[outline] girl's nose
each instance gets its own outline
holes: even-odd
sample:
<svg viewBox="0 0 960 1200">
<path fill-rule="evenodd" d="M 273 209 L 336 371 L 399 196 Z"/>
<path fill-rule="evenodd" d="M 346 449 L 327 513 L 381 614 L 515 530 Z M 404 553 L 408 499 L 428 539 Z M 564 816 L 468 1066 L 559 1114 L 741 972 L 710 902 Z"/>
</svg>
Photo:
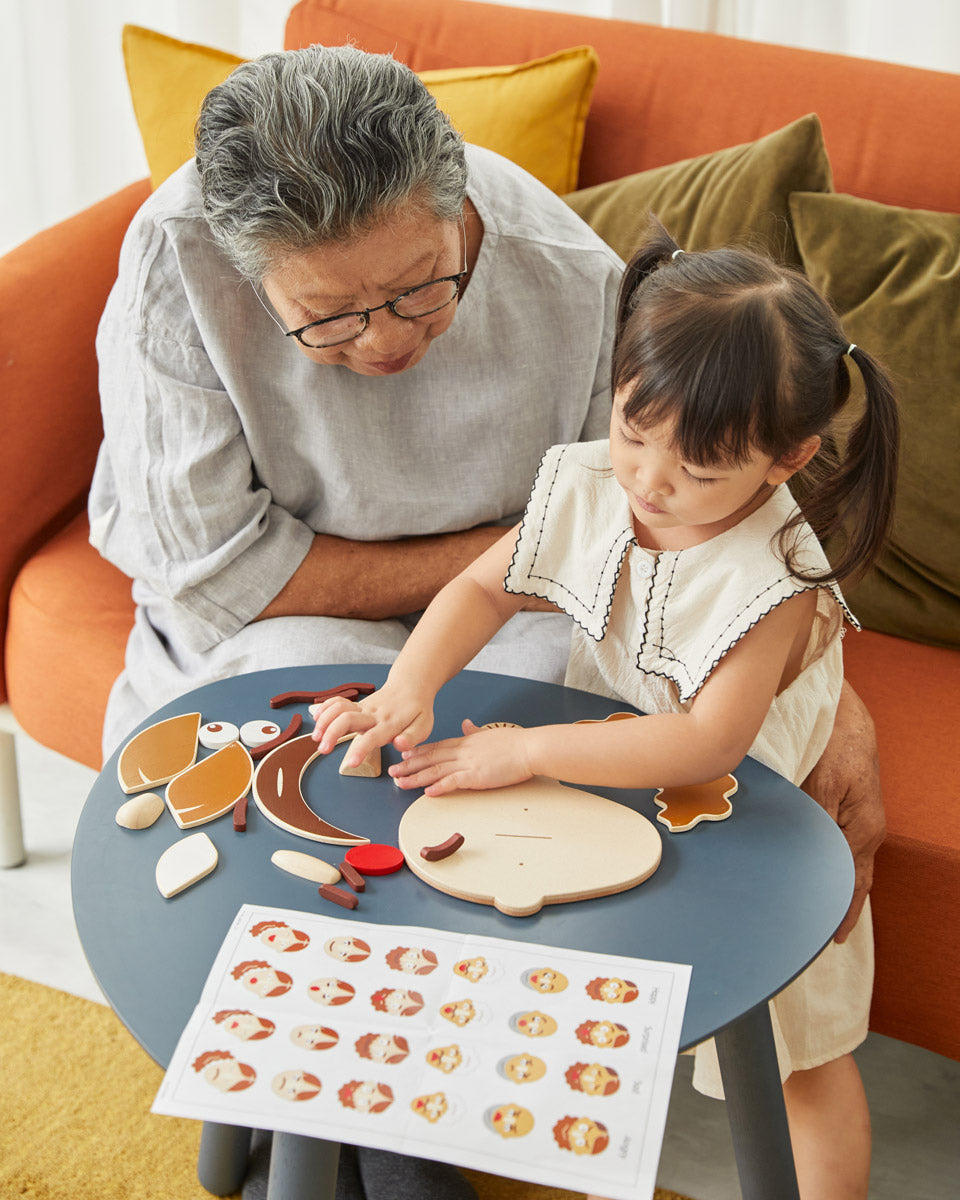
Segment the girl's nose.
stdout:
<svg viewBox="0 0 960 1200">
<path fill-rule="evenodd" d="M 636 472 L 638 483 L 643 491 L 649 494 L 656 494 L 662 496 L 670 495 L 673 489 L 665 469 L 655 462 L 647 462 L 639 465 Z"/>
</svg>

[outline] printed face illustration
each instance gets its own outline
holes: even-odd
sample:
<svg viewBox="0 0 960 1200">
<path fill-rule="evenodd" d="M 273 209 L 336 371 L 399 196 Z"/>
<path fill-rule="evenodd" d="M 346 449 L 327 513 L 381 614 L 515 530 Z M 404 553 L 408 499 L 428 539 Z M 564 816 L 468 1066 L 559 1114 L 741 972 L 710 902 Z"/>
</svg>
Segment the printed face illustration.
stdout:
<svg viewBox="0 0 960 1200">
<path fill-rule="evenodd" d="M 557 1029 L 557 1021 L 548 1014 L 538 1011 L 530 1011 L 514 1014 L 510 1019 L 510 1025 L 514 1030 L 531 1038 L 549 1036 L 555 1033 Z"/>
<path fill-rule="evenodd" d="M 370 955 L 370 946 L 361 939 L 348 936 L 330 938 L 324 945 L 325 952 L 331 957 L 342 962 L 362 962 Z"/>
<path fill-rule="evenodd" d="M 338 1096 L 342 1105 L 366 1113 L 378 1113 L 386 1110 L 393 1101 L 393 1091 L 388 1085 L 370 1081 L 352 1081 L 339 1089 Z"/>
<path fill-rule="evenodd" d="M 623 1025 L 605 1020 L 601 1021 L 590 1020 L 582 1023 L 576 1030 L 577 1037 L 583 1043 L 603 1048 L 618 1047 L 626 1044 L 629 1040 L 629 1032 Z"/>
<path fill-rule="evenodd" d="M 321 1081 L 315 1076 L 302 1070 L 290 1069 L 277 1074 L 272 1081 L 272 1090 L 279 1096 L 290 1101 L 302 1101 L 311 1099 L 321 1092 Z"/>
<path fill-rule="evenodd" d="M 534 1117 L 527 1109 L 515 1104 L 497 1105 L 488 1110 L 486 1116 L 488 1125 L 497 1133 L 504 1138 L 522 1137 L 529 1133 L 534 1125 Z"/>
<path fill-rule="evenodd" d="M 208 1051 L 198 1057 L 193 1064 L 194 1071 L 201 1072 L 204 1080 L 218 1090 L 226 1093 L 244 1090 L 252 1085 L 256 1079 L 256 1072 L 252 1066 L 238 1061 L 227 1051 Z"/>
<path fill-rule="evenodd" d="M 387 963 L 392 969 L 399 970 L 407 974 L 418 975 L 426 975 L 433 971 L 438 964 L 436 954 L 431 950 L 425 948 L 409 947 L 397 947 L 387 953 L 385 957 Z"/>
<path fill-rule="evenodd" d="M 556 1141 L 562 1148 L 567 1149 L 578 1155 L 595 1155 L 601 1153 L 609 1143 L 608 1131 L 603 1124 L 585 1117 L 566 1117 L 558 1121 L 553 1130 Z"/>
<path fill-rule="evenodd" d="M 261 1040 L 270 1036 L 275 1030 L 274 1022 L 258 1016 L 247 1010 L 224 1010 L 215 1014 L 213 1019 L 225 1031 L 240 1040 Z"/>
<path fill-rule="evenodd" d="M 371 1002 L 375 1008 L 393 1016 L 412 1016 L 419 1012 L 424 1003 L 423 997 L 418 992 L 405 989 L 381 989 L 371 996 Z"/>
<path fill-rule="evenodd" d="M 409 1053 L 409 1044 L 404 1037 L 395 1035 L 375 1034 L 370 1033 L 363 1036 L 356 1041 L 355 1048 L 358 1055 L 381 1064 L 396 1064 L 402 1062 Z"/>
<path fill-rule="evenodd" d="M 440 1007 L 440 1015 L 444 1018 L 461 1027 L 466 1025 L 476 1017 L 476 1011 L 472 1003 L 468 998 L 457 1002 L 450 1002 Z"/>
<path fill-rule="evenodd" d="M 448 1112 L 448 1103 L 444 1093 L 439 1092 L 416 1097 L 411 1103 L 411 1108 L 413 1112 L 425 1118 L 433 1124 Z"/>
<path fill-rule="evenodd" d="M 562 973 L 546 966 L 545 968 L 527 970 L 522 977 L 522 981 L 529 987 L 543 994 L 557 993 L 563 991 L 568 985 L 567 977 Z"/>
<path fill-rule="evenodd" d="M 335 1006 L 347 1003 L 352 999 L 355 993 L 354 987 L 350 984 L 332 977 L 328 977 L 315 980 L 308 986 L 308 994 L 312 1000 L 326 1006 Z"/>
<path fill-rule="evenodd" d="M 543 1077 L 546 1072 L 546 1064 L 538 1057 L 527 1054 L 518 1054 L 501 1060 L 498 1069 L 503 1076 L 517 1083 L 524 1083 L 535 1082 Z"/>
<path fill-rule="evenodd" d="M 338 1043 L 339 1036 L 335 1030 L 318 1024 L 306 1024 L 295 1027 L 290 1033 L 290 1039 L 293 1044 L 307 1050 L 321 1050 L 330 1049 Z"/>
<path fill-rule="evenodd" d="M 489 969 L 485 958 L 480 957 L 458 960 L 453 969 L 455 974 L 472 982 L 477 983 L 487 974 Z"/>
<path fill-rule="evenodd" d="M 255 937 L 267 948 L 282 952 L 288 952 L 302 950 L 309 944 L 309 938 L 307 934 L 293 929 L 284 922 L 264 921 L 253 926 L 250 932 Z"/>
<path fill-rule="evenodd" d="M 589 1095 L 598 1096 L 612 1095 L 619 1089 L 619 1074 L 613 1069 L 596 1063 L 588 1064 L 580 1062 L 573 1065 L 566 1071 L 565 1077 L 570 1087 Z"/>
<path fill-rule="evenodd" d="M 459 1045 L 453 1044 L 444 1047 L 434 1048 L 428 1051 L 425 1057 L 427 1064 L 448 1074 L 449 1074 L 459 1067 L 463 1061 Z"/>
<path fill-rule="evenodd" d="M 275 969 L 265 962 L 251 962 L 240 963 L 232 972 L 233 977 L 239 980 L 243 986 L 260 997 L 276 997 L 284 994 L 292 988 L 293 980 L 288 973 Z"/>
<path fill-rule="evenodd" d="M 608 1003 L 629 1003 L 636 999 L 639 993 L 635 983 L 615 977 L 599 977 L 589 982 L 586 986 L 586 991 L 592 998 L 602 1000 Z"/>
</svg>

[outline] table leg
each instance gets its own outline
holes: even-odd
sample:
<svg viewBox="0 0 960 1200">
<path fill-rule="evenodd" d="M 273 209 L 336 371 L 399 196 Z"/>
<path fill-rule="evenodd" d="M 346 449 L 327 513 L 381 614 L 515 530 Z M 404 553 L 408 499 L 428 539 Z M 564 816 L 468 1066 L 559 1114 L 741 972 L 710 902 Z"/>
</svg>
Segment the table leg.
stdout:
<svg viewBox="0 0 960 1200">
<path fill-rule="evenodd" d="M 228 1196 L 240 1190 L 247 1171 L 248 1160 L 252 1131 L 248 1128 L 204 1121 L 202 1127 L 197 1169 L 198 1180 L 207 1191 L 217 1196 Z"/>
<path fill-rule="evenodd" d="M 273 1132 L 267 1192 L 267 1200 L 334 1200 L 338 1169 L 340 1147 L 339 1143 L 301 1135 L 279 1132 Z"/>
<path fill-rule="evenodd" d="M 763 1002 L 716 1035 L 716 1045 L 743 1200 L 800 1200 L 768 1005 Z"/>
</svg>

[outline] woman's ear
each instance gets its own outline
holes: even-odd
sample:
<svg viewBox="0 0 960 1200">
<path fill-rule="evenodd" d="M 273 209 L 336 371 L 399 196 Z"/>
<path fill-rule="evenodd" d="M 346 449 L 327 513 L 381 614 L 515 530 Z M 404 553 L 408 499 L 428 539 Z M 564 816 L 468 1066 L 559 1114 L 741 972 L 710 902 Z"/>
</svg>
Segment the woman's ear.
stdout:
<svg viewBox="0 0 960 1200">
<path fill-rule="evenodd" d="M 774 486 L 787 481 L 810 461 L 819 450 L 821 445 L 821 439 L 819 435 L 811 435 L 786 454 L 772 466 L 766 478 L 766 482 Z"/>
</svg>

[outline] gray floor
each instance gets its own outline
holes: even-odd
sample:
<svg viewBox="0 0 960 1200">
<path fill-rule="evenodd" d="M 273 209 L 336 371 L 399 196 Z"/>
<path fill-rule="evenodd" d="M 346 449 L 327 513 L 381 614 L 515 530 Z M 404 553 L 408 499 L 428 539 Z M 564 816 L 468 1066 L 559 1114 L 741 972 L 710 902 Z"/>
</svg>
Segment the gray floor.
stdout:
<svg viewBox="0 0 960 1200">
<path fill-rule="evenodd" d="M 27 866 L 0 873 L 0 969 L 101 1002 L 99 990 L 85 962 L 73 924 L 69 887 L 69 860 L 74 827 L 94 774 L 22 738 L 19 750 L 25 829 L 29 858 Z M 873 1120 L 875 1142 L 870 1200 L 953 1200 L 960 1195 L 960 1138 L 960 1064 L 926 1051 L 872 1034 L 858 1053 Z M 735 1200 L 740 1197 L 723 1103 L 702 1097 L 690 1087 L 691 1060 L 682 1057 L 678 1064 L 662 1155 L 659 1183 L 700 1200 Z"/>
</svg>

